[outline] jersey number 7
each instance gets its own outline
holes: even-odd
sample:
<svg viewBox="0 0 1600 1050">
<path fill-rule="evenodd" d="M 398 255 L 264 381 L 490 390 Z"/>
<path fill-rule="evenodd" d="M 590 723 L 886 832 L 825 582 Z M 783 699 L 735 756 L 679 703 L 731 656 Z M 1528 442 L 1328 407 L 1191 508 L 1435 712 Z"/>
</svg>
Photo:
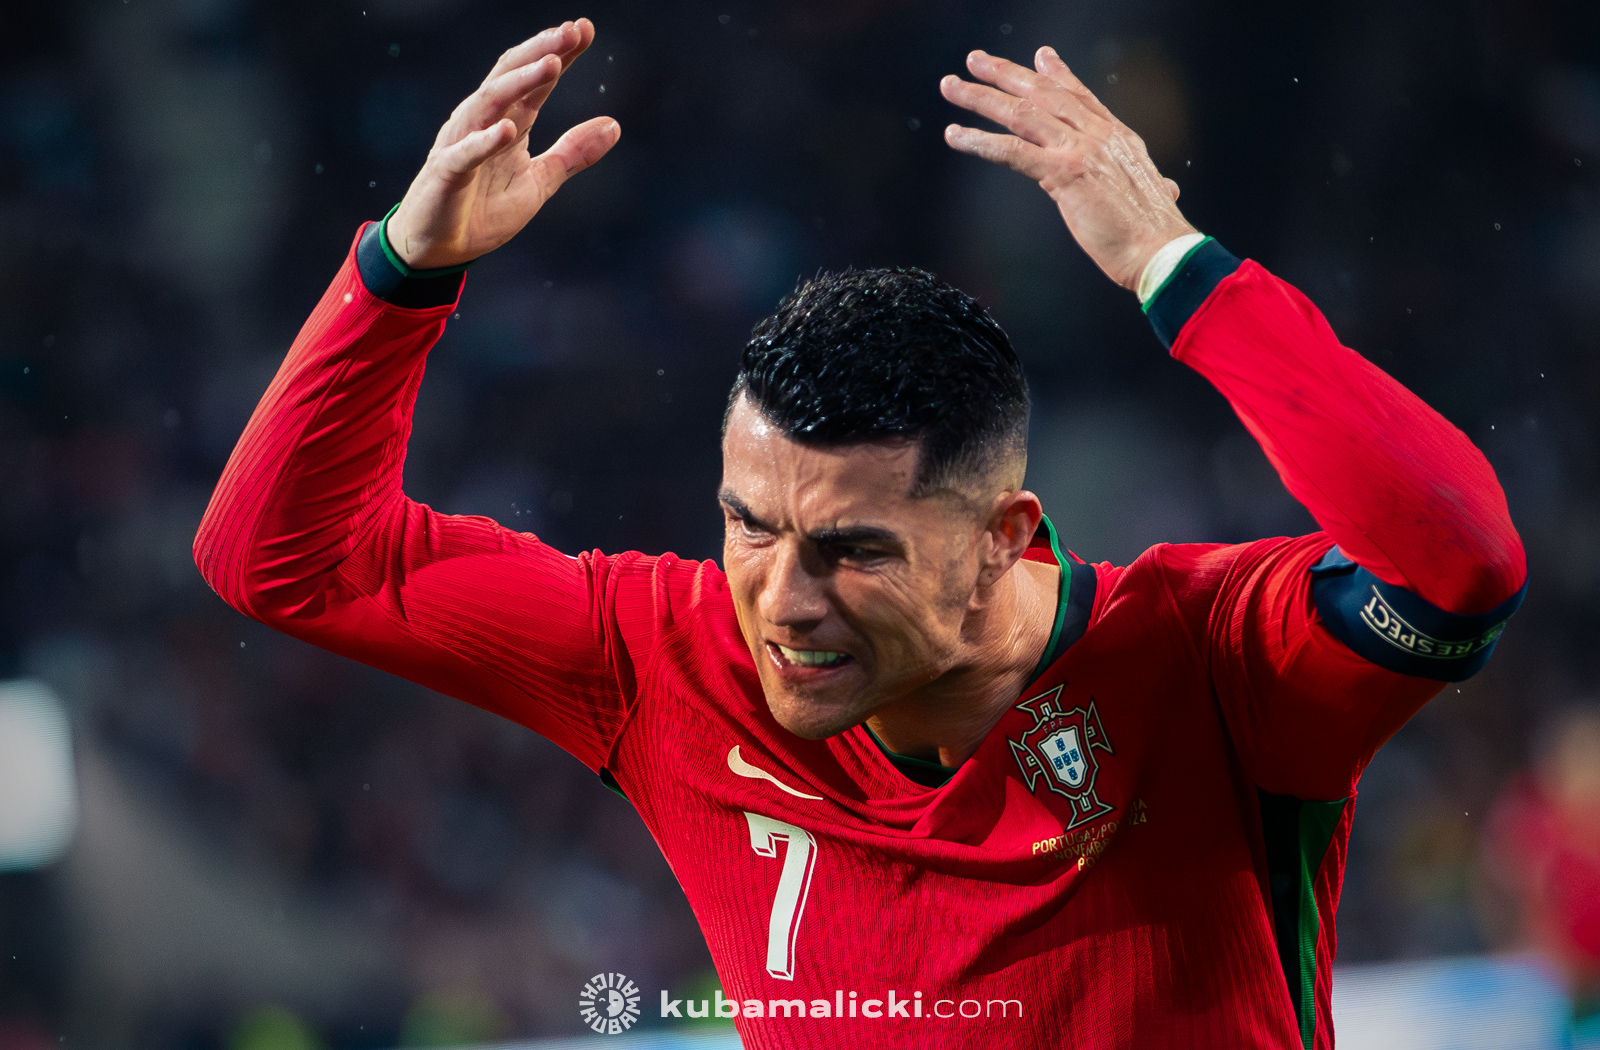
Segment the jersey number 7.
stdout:
<svg viewBox="0 0 1600 1050">
<path fill-rule="evenodd" d="M 767 972 L 774 978 L 794 980 L 794 946 L 808 893 L 816 856 L 816 843 L 811 834 L 796 826 L 754 813 L 746 811 L 753 851 L 764 857 L 777 857 L 777 841 L 784 840 L 787 846 L 770 917 L 766 963 Z"/>
</svg>

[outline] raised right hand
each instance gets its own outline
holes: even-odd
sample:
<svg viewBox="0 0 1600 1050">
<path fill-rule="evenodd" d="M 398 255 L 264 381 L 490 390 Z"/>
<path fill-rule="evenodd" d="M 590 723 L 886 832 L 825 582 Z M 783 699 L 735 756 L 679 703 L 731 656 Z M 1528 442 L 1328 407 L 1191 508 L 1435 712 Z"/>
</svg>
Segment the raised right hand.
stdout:
<svg viewBox="0 0 1600 1050">
<path fill-rule="evenodd" d="M 1176 237 L 1195 232 L 1176 206 L 1178 184 L 1161 176 L 1141 140 L 1089 91 L 1051 47 L 1039 49 L 1034 70 L 978 50 L 969 54 L 966 67 L 981 84 L 947 75 L 940 84 L 944 98 L 1008 129 L 1008 135 L 951 124 L 944 134 L 952 148 L 1007 166 L 1035 180 L 1051 196 L 1078 244 L 1116 283 L 1135 290 L 1145 266 L 1158 249 Z"/>
<path fill-rule="evenodd" d="M 390 244 L 407 265 L 420 270 L 465 264 L 502 245 L 520 231 L 569 176 L 595 163 L 620 139 L 620 127 L 612 117 L 595 117 L 568 130 L 545 153 L 530 157 L 528 141 L 530 127 L 563 71 L 594 41 L 595 29 L 587 18 L 546 30 L 504 53 L 478 89 L 454 109 L 387 228 Z"/>
</svg>

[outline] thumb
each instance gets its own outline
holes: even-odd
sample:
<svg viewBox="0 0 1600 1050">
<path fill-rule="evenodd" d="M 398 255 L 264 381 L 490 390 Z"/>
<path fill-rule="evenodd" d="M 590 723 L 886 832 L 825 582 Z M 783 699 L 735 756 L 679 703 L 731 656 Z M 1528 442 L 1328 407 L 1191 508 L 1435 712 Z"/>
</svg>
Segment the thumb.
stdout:
<svg viewBox="0 0 1600 1050">
<path fill-rule="evenodd" d="M 448 172 L 455 175 L 464 175 L 474 170 L 511 142 L 516 137 L 516 124 L 509 119 L 503 119 L 488 127 L 467 135 L 441 152 L 438 159 L 441 166 Z"/>
<path fill-rule="evenodd" d="M 529 170 L 532 175 L 538 197 L 542 201 L 549 198 L 571 176 L 595 163 L 609 151 L 620 139 L 620 125 L 611 117 L 597 117 L 569 129 L 546 151 L 531 160 Z"/>
<path fill-rule="evenodd" d="M 1164 178 L 1163 181 L 1173 201 L 1178 201 L 1180 194 L 1180 188 L 1177 182 L 1169 178 Z"/>
</svg>

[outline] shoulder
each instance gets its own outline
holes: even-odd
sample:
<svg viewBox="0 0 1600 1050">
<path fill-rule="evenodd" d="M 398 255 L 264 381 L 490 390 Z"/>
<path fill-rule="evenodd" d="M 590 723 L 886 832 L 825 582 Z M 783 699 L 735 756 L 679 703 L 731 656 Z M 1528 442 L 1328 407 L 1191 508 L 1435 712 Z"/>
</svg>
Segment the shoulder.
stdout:
<svg viewBox="0 0 1600 1050">
<path fill-rule="evenodd" d="M 1307 569 L 1332 546 L 1332 541 L 1324 532 L 1315 532 L 1299 536 L 1266 538 L 1237 544 L 1213 543 L 1159 544 L 1149 549 L 1129 568 L 1157 574 L 1176 590 L 1188 592 L 1215 590 L 1228 584 L 1231 580 L 1304 562 Z"/>
<path fill-rule="evenodd" d="M 655 556 L 634 550 L 610 555 L 594 549 L 575 557 L 579 565 L 602 580 L 609 597 L 636 605 L 647 602 L 658 618 L 677 620 L 725 611 L 731 613 L 732 606 L 725 575 L 714 561 L 681 558 L 672 551 Z"/>
<path fill-rule="evenodd" d="M 1217 543 L 1158 544 L 1148 549 L 1124 569 L 1112 569 L 1102 574 L 1111 585 L 1107 598 L 1111 601 L 1141 593 L 1166 596 L 1175 612 L 1188 622 L 1204 621 L 1221 597 L 1244 588 L 1269 587 L 1300 578 L 1333 544 L 1325 533 L 1317 532 L 1295 537 L 1276 537 L 1235 544 Z"/>
</svg>

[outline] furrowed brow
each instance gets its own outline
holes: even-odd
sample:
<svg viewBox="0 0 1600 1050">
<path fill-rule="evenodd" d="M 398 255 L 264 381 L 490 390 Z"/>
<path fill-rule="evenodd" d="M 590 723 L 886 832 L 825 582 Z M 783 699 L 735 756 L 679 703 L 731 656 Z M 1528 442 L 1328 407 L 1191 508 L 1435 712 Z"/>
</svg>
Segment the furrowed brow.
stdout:
<svg viewBox="0 0 1600 1050">
<path fill-rule="evenodd" d="M 742 520 L 758 528 L 771 531 L 770 525 L 759 518 L 750 509 L 732 490 L 724 489 L 719 494 L 719 501 Z"/>
<path fill-rule="evenodd" d="M 826 528 L 817 530 L 808 536 L 811 541 L 819 545 L 854 545 L 867 542 L 901 543 L 899 535 L 888 529 L 870 526 L 853 526 L 840 528 Z"/>
</svg>

